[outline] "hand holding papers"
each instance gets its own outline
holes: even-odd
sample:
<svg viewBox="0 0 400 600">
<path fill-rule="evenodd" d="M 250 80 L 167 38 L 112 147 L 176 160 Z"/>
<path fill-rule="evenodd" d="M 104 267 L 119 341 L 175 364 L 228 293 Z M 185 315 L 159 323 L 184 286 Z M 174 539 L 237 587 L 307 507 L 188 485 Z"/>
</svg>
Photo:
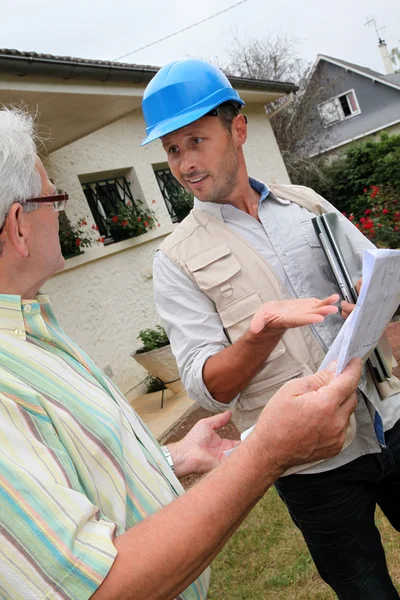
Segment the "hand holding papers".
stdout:
<svg viewBox="0 0 400 600">
<path fill-rule="evenodd" d="M 364 251 L 363 268 L 363 285 L 353 313 L 347 319 L 321 365 L 320 370 L 327 367 L 332 361 L 337 360 L 337 374 L 341 373 L 352 357 L 366 358 L 375 347 L 394 314 L 400 303 L 400 250 L 390 250 L 376 249 Z"/>
</svg>

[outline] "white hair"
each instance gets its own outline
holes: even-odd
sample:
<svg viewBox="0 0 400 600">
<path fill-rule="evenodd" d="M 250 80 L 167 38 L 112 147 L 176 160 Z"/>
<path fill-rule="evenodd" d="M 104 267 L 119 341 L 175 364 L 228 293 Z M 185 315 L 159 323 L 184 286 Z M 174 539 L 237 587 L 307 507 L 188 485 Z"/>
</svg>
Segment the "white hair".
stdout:
<svg viewBox="0 0 400 600">
<path fill-rule="evenodd" d="M 36 127 L 34 117 L 25 110 L 17 107 L 0 107 L 0 228 L 2 227 L 12 205 L 16 202 L 21 203 L 27 211 L 35 208 L 24 204 L 27 199 L 41 196 L 42 187 L 40 175 L 35 167 L 36 153 Z"/>
</svg>

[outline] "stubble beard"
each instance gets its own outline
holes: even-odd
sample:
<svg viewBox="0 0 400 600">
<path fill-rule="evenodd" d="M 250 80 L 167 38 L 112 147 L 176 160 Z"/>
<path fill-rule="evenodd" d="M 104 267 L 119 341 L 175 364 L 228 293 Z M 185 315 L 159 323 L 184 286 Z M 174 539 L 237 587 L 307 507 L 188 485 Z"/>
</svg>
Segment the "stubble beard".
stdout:
<svg viewBox="0 0 400 600">
<path fill-rule="evenodd" d="M 236 152 L 232 146 L 228 146 L 215 178 L 215 184 L 213 188 L 209 193 L 207 197 L 203 197 L 202 201 L 207 202 L 220 203 L 224 203 L 225 199 L 230 195 L 237 185 L 238 171 L 238 160 Z"/>
</svg>

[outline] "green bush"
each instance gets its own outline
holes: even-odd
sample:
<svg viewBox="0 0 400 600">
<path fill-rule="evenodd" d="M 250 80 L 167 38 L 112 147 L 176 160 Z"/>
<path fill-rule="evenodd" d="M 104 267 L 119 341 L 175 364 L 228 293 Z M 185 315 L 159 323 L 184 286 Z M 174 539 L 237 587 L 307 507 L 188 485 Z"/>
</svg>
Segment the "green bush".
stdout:
<svg viewBox="0 0 400 600">
<path fill-rule="evenodd" d="M 400 135 L 394 135 L 390 136 L 386 133 L 382 133 L 379 140 L 369 140 L 355 144 L 348 149 L 338 158 L 320 163 L 319 167 L 322 174 L 322 184 L 317 181 L 314 189 L 326 198 L 341 211 L 349 214 L 353 212 L 353 204 L 359 202 L 363 195 L 363 190 L 372 186 L 383 186 L 389 188 L 396 194 L 400 194 Z M 302 183 L 300 176 L 298 181 L 292 181 L 296 183 Z"/>
<path fill-rule="evenodd" d="M 163 347 L 169 344 L 169 340 L 165 331 L 164 328 L 158 325 L 153 329 L 147 329 L 141 330 L 138 337 L 143 343 L 143 347 L 138 350 L 137 349 L 137 353 L 142 353 L 150 351 L 159 348 Z"/>
</svg>

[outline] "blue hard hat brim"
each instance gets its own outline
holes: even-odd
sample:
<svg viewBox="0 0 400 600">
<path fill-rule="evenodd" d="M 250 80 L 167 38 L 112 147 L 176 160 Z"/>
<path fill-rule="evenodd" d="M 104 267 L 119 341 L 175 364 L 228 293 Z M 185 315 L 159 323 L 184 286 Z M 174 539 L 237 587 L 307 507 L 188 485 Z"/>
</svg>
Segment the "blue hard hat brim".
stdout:
<svg viewBox="0 0 400 600">
<path fill-rule="evenodd" d="M 157 125 L 152 130 L 141 143 L 141 146 L 146 145 L 155 140 L 180 129 L 196 121 L 217 107 L 213 102 L 208 106 L 203 106 L 194 110 L 185 112 L 172 118 L 168 118 Z M 246 103 L 240 99 L 236 99 L 232 100 L 230 96 L 227 101 L 231 100 L 242 106 Z M 225 101 L 223 99 L 221 103 Z"/>
</svg>

